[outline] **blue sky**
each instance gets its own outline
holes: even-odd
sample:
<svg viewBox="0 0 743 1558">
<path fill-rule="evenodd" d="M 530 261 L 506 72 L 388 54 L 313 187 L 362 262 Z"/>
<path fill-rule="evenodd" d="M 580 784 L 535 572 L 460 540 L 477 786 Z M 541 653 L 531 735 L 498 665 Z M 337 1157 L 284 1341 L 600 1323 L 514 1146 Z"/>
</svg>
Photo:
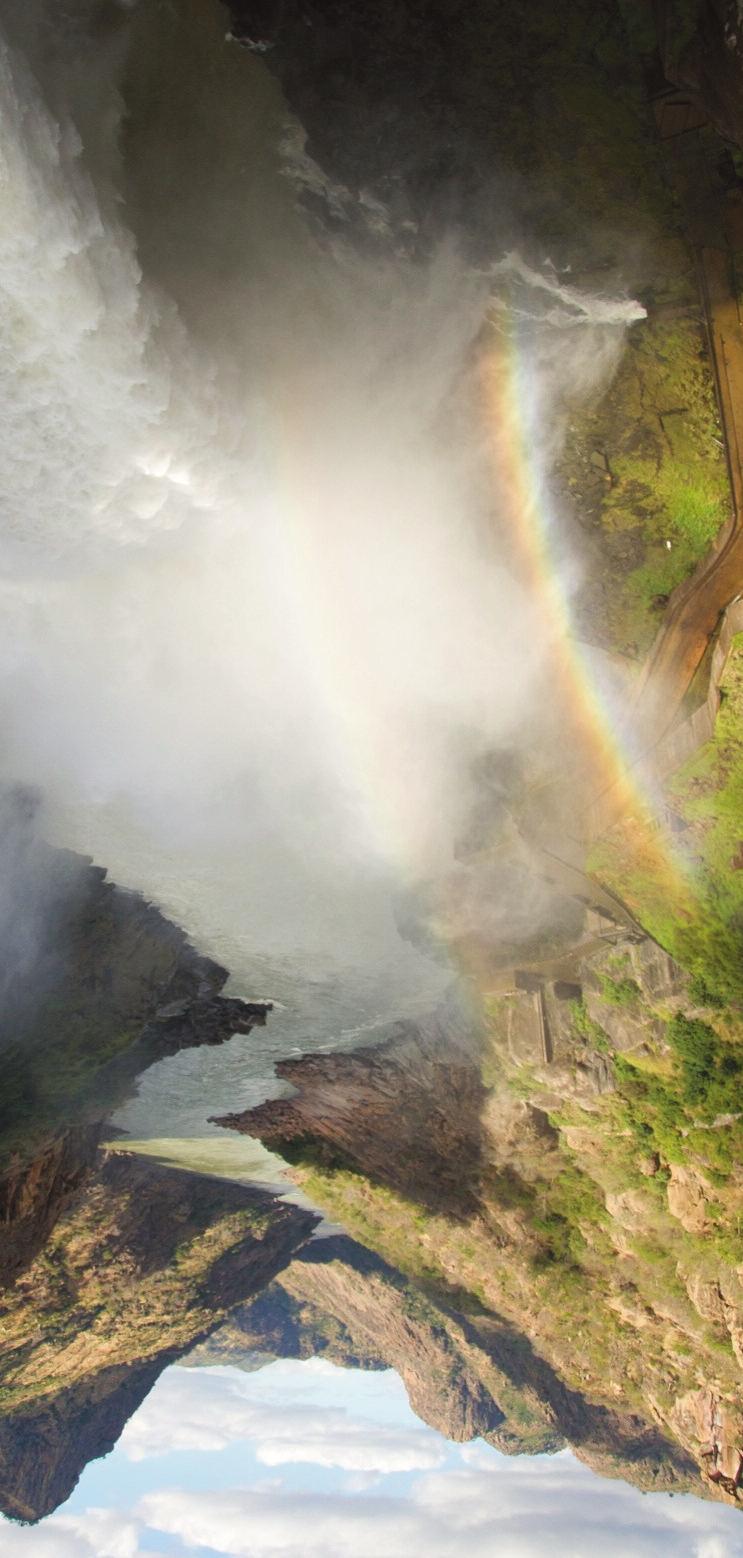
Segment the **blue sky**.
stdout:
<svg viewBox="0 0 743 1558">
<path fill-rule="evenodd" d="M 505 1457 L 479 1440 L 465 1446 L 452 1445 L 413 1416 L 397 1375 L 341 1370 L 317 1358 L 305 1363 L 281 1361 L 249 1374 L 232 1368 L 168 1369 L 128 1425 L 112 1455 L 89 1466 L 65 1507 L 33 1529 L 0 1522 L 0 1551 L 5 1558 L 290 1558 L 572 1558 L 687 1558 L 743 1558 L 743 1515 L 694 1498 L 643 1495 L 622 1483 L 599 1479 L 567 1452 L 551 1457 Z"/>
</svg>

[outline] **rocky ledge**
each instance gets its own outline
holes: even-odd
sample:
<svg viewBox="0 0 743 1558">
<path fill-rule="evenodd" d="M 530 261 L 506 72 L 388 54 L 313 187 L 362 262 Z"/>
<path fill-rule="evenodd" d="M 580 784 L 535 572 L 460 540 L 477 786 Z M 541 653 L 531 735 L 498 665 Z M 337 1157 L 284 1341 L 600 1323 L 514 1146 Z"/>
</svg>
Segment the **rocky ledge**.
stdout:
<svg viewBox="0 0 743 1558">
<path fill-rule="evenodd" d="M 398 1024 L 386 1042 L 338 1055 L 311 1055 L 277 1062 L 276 1074 L 296 1089 L 295 1095 L 270 1101 L 242 1114 L 214 1117 L 216 1123 L 260 1138 L 290 1158 L 295 1147 L 302 1154 L 310 1142 L 319 1160 L 327 1165 L 354 1163 L 375 1180 L 457 1215 L 473 1211 L 480 1172 L 481 1116 L 485 1095 L 477 1062 L 482 1036 L 475 1018 L 453 1001 L 423 1020 Z"/>
</svg>

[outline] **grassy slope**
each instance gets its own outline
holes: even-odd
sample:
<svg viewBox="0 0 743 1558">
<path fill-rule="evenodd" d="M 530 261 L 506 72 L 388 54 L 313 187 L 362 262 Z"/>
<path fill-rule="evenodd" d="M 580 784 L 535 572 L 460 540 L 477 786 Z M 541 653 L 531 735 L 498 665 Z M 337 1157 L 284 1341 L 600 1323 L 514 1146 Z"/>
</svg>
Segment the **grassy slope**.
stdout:
<svg viewBox="0 0 743 1558">
<path fill-rule="evenodd" d="M 717 997 L 739 1007 L 743 991 L 743 638 L 742 634 L 735 640 L 722 683 L 722 702 L 713 739 L 679 770 L 667 787 L 668 801 L 681 825 L 667 853 L 648 848 L 649 833 L 641 818 L 626 818 L 593 848 L 590 860 L 591 872 L 621 895 L 655 939 Z"/>
<path fill-rule="evenodd" d="M 687 312 L 670 321 L 651 312 L 647 321 L 633 328 L 619 372 L 599 404 L 572 421 L 560 469 L 573 501 L 590 524 L 598 546 L 598 564 L 582 591 L 579 610 L 585 633 L 612 648 L 637 657 L 649 648 L 661 619 L 666 597 L 695 568 L 727 516 L 729 492 L 710 368 L 688 281 L 679 273 L 674 288 Z"/>
</svg>

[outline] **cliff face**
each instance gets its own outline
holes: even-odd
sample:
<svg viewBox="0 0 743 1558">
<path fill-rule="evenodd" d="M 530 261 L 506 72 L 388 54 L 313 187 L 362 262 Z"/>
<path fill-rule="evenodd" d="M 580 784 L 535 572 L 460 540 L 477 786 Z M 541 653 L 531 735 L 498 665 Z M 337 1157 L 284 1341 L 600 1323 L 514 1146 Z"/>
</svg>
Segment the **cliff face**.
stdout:
<svg viewBox="0 0 743 1558">
<path fill-rule="evenodd" d="M 107 1452 L 164 1367 L 221 1323 L 228 1311 L 267 1285 L 309 1235 L 315 1221 L 312 1215 L 229 1183 L 153 1166 L 123 1154 L 100 1155 L 99 1145 L 106 1117 L 128 1094 L 144 1068 L 186 1046 L 219 1043 L 264 1021 L 267 1006 L 222 997 L 227 972 L 192 948 L 183 932 L 137 894 L 117 889 L 89 860 L 48 846 L 37 830 L 35 797 L 17 790 L 0 795 L 0 1300 L 0 1508 L 19 1518 L 38 1520 L 67 1498 L 87 1460 Z"/>
<path fill-rule="evenodd" d="M 5 1513 L 31 1521 L 43 1517 L 69 1496 L 87 1460 L 107 1453 L 163 1369 L 223 1322 L 227 1313 L 268 1285 L 308 1237 L 316 1221 L 312 1215 L 261 1192 L 183 1172 L 154 1167 L 118 1151 L 99 1158 L 94 1171 L 67 1205 L 41 1252 L 0 1303 L 0 1399 L 4 1405 L 0 1435 L 0 1506 Z"/>
<path fill-rule="evenodd" d="M 447 0 L 399 4 L 385 0 L 354 9 L 336 0 L 226 0 L 233 37 L 260 54 L 281 85 L 307 136 L 307 150 L 336 184 L 335 222 L 343 186 L 347 193 L 346 215 L 364 223 L 363 205 L 354 212 L 354 199 L 361 195 L 378 223 L 380 203 L 399 239 L 423 250 L 446 229 L 457 231 L 476 248 L 504 251 L 517 239 L 549 243 L 552 259 L 575 258 L 575 235 L 580 232 L 581 265 L 589 266 L 596 237 L 604 261 L 607 248 L 597 226 L 624 195 L 636 212 L 644 199 L 621 155 L 612 158 L 606 132 L 627 133 L 636 156 L 637 127 L 631 125 L 632 73 L 639 80 L 642 63 L 633 57 L 622 7 L 608 0 L 598 6 L 580 0 L 571 6 L 569 23 L 545 0 L 527 5 L 475 1 L 464 10 Z M 554 158 L 562 147 L 564 161 L 556 180 Z M 571 172 L 570 159 L 580 164 L 582 179 Z M 324 222 L 334 224 L 331 210 L 322 209 Z"/>
<path fill-rule="evenodd" d="M 182 931 L 139 895 L 119 889 L 106 880 L 105 872 L 81 856 L 48 847 L 37 832 L 34 798 L 20 792 L 0 796 L 0 867 L 3 873 L 0 916 L 0 1283 L 12 1280 L 41 1245 L 93 1161 L 104 1119 L 127 1097 L 138 1075 L 156 1061 L 193 1044 L 218 1044 L 265 1021 L 267 1006 L 222 997 L 227 971 L 195 951 Z"/>
<path fill-rule="evenodd" d="M 262 1137 L 289 1157 L 298 1180 L 328 1212 L 405 1275 L 445 1315 L 444 1328 L 458 1330 L 458 1369 L 464 1358 L 506 1420 L 499 1430 L 505 1442 L 525 1415 L 540 1432 L 570 1442 L 589 1463 L 649 1486 L 681 1482 L 724 1498 L 737 1499 L 743 1446 L 740 1388 L 743 1250 L 736 1231 L 743 1197 L 743 1180 L 735 1162 L 722 1174 L 719 1155 L 737 1131 L 737 1116 L 693 1123 L 704 1103 L 684 1104 L 684 1034 L 710 1029 L 690 1000 L 687 977 L 654 943 L 616 931 L 574 963 L 573 982 L 542 978 L 491 999 L 483 1033 L 453 1048 L 470 1077 L 457 1094 L 482 1098 L 477 1127 L 472 1106 L 462 1159 L 449 1158 L 443 1194 L 434 1194 L 440 1162 L 437 1123 L 451 1108 L 445 1081 L 430 1066 L 430 1034 L 424 1031 L 418 1047 L 410 1030 L 387 1050 L 332 1057 L 333 1066 L 293 1062 L 290 1075 L 298 1094 L 224 1122 Z M 410 1347 L 407 1366 L 412 1398 L 428 1421 L 463 1423 L 444 1391 L 438 1408 L 420 1399 Z M 399 1098 L 403 1117 L 409 1092 L 417 1100 L 418 1141 L 404 1137 L 401 1154 L 389 1093 Z M 405 1348 L 377 1341 L 395 1328 L 366 1320 L 366 1332 L 406 1378 Z M 325 1293 L 322 1304 L 364 1330 L 350 1287 L 341 1300 Z M 288 1289 L 301 1271 L 302 1291 L 314 1304 L 302 1263 L 294 1263 Z M 458 1168 L 463 1179 L 456 1199 L 448 1191 Z M 329 1278 L 312 1273 L 318 1295 Z"/>
<path fill-rule="evenodd" d="M 393 1368 L 402 1378 L 414 1411 L 426 1423 L 449 1438 L 460 1442 L 491 1433 L 504 1422 L 504 1416 L 483 1378 L 489 1362 L 466 1337 L 452 1316 L 447 1316 L 386 1263 L 350 1238 L 340 1235 L 314 1241 L 295 1258 L 260 1299 L 235 1311 L 226 1327 L 190 1360 L 227 1361 L 247 1352 L 285 1357 L 325 1357 L 340 1367 Z"/>
<path fill-rule="evenodd" d="M 693 1466 L 665 1439 L 631 1415 L 597 1409 L 577 1392 L 568 1392 L 513 1328 L 492 1316 L 486 1325 L 481 1307 L 456 1308 L 464 1294 L 449 1293 L 447 1303 L 427 1284 L 412 1283 L 366 1248 L 342 1235 L 309 1244 L 258 1301 L 238 1310 L 208 1344 L 190 1357 L 193 1363 L 246 1361 L 254 1368 L 262 1356 L 325 1356 L 340 1366 L 393 1367 L 405 1385 L 412 1408 L 425 1423 L 456 1442 L 482 1436 L 506 1454 L 554 1453 L 570 1442 L 591 1465 L 609 1474 L 628 1476 L 645 1487 L 687 1488 L 693 1484 Z"/>
<path fill-rule="evenodd" d="M 358 1163 L 361 1149 L 365 1171 L 373 1178 L 415 1195 L 419 1200 L 457 1212 L 472 1208 L 472 1187 L 479 1177 L 480 1116 L 484 1095 L 477 1068 L 475 1033 L 465 1013 L 453 1005 L 416 1024 L 400 1024 L 393 1038 L 376 1048 L 356 1050 L 350 1069 L 345 1056 L 317 1055 L 277 1063 L 277 1075 L 300 1088 L 296 1095 L 262 1106 L 250 1116 L 253 1133 L 286 1152 L 287 1144 L 311 1139 L 320 1161 Z M 241 1116 L 227 1116 L 217 1122 L 241 1129 Z"/>
</svg>

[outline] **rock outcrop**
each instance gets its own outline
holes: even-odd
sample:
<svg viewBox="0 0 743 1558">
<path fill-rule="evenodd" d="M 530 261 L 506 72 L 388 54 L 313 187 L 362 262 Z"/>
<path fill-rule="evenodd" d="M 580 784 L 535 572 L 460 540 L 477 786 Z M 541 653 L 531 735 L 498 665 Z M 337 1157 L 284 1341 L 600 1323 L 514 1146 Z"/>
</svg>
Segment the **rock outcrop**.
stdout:
<svg viewBox="0 0 743 1558">
<path fill-rule="evenodd" d="M 220 1043 L 265 1021 L 268 1005 L 237 1000 L 221 995 L 228 971 L 194 950 L 184 933 L 141 896 L 108 883 L 105 872 L 84 857 L 46 845 L 36 826 L 36 799 L 23 790 L 0 795 L 0 864 L 4 887 L 0 904 L 0 1283 L 11 1281 L 42 1246 L 55 1220 L 80 1185 L 94 1157 L 105 1119 L 131 1092 L 137 1078 L 149 1065 L 186 1047 Z"/>
<path fill-rule="evenodd" d="M 456 1212 L 472 1211 L 479 1177 L 480 1117 L 485 1095 L 476 1061 L 481 1038 L 475 1017 L 453 1003 L 424 1020 L 399 1025 L 389 1040 L 376 1047 L 361 1047 L 349 1055 L 313 1055 L 277 1062 L 277 1075 L 297 1088 L 295 1095 L 263 1104 L 245 1116 L 233 1115 L 218 1118 L 216 1123 L 238 1130 L 245 1129 L 286 1153 L 292 1143 L 310 1142 L 324 1163 L 356 1163 L 375 1181 L 412 1194 L 423 1202 Z"/>
<path fill-rule="evenodd" d="M 159 1167 L 118 1151 L 100 1157 L 85 1183 L 69 1200 L 39 1256 L 0 1301 L 0 1396 L 4 1414 L 0 1430 L 0 1509 L 18 1519 L 39 1520 L 68 1498 L 86 1462 L 111 1450 L 126 1422 L 165 1367 L 221 1324 L 230 1310 L 252 1298 L 277 1276 L 311 1233 L 316 1221 L 312 1214 L 262 1193 L 210 1178 Z"/>
<path fill-rule="evenodd" d="M 580 233 L 580 265 L 607 264 L 607 247 L 600 229 L 604 209 L 619 209 L 624 198 L 634 205 L 638 192 L 620 155 L 613 156 L 609 137 L 627 130 L 624 107 L 631 70 L 640 78 L 641 61 L 633 58 L 621 7 L 609 0 L 597 7 L 582 0 L 574 7 L 569 41 L 554 6 L 543 0 L 527 6 L 474 0 L 464 11 L 447 0 L 401 5 L 389 0 L 352 8 L 336 0 L 226 0 L 234 38 L 260 55 L 278 80 L 307 136 L 307 151 L 333 183 L 332 201 L 315 191 L 325 229 L 353 220 L 368 237 L 382 229 L 420 253 L 448 230 L 489 257 L 523 241 L 547 245 L 554 263 L 576 259 L 575 236 Z M 559 148 L 563 161 L 558 178 L 553 160 Z M 577 176 L 564 173 L 572 158 Z"/>
<path fill-rule="evenodd" d="M 323 1356 L 343 1367 L 393 1367 L 404 1383 L 413 1409 L 424 1422 L 450 1439 L 461 1442 L 481 1436 L 506 1454 L 551 1454 L 571 1443 L 583 1460 L 608 1475 L 625 1475 L 645 1487 L 685 1488 L 692 1485 L 693 1469 L 663 1436 L 628 1415 L 597 1410 L 577 1393 L 566 1392 L 513 1329 L 503 1324 L 483 1326 L 475 1316 L 456 1312 L 454 1297 L 448 1305 L 346 1236 L 319 1239 L 306 1247 L 258 1300 L 235 1311 L 223 1329 L 188 1359 L 191 1363 L 241 1362 L 252 1368 L 269 1356 Z"/>
</svg>

